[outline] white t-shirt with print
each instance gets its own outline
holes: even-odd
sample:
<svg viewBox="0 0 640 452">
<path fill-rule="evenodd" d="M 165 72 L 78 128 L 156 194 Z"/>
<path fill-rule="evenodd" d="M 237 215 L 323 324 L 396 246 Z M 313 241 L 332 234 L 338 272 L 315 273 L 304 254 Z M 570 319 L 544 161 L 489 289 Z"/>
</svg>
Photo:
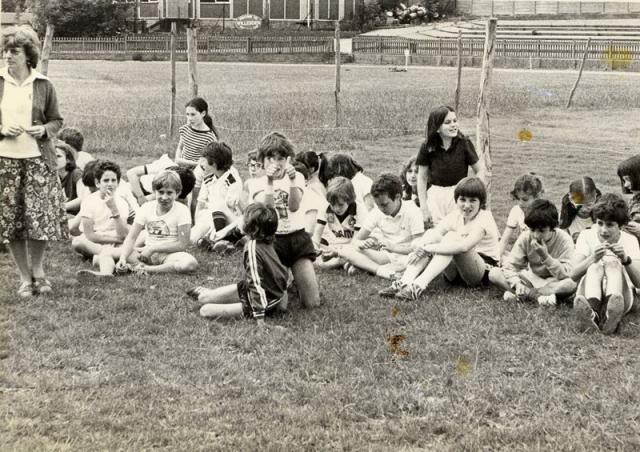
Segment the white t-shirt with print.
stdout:
<svg viewBox="0 0 640 452">
<path fill-rule="evenodd" d="M 172 207 L 166 214 L 158 215 L 157 210 L 158 206 L 156 201 L 144 203 L 140 208 L 135 219 L 135 223 L 144 227 L 147 233 L 146 244 L 151 245 L 172 243 L 179 242 L 178 233 L 179 226 L 187 225 L 191 226 L 191 214 L 189 208 L 183 204 L 175 201 Z"/>
<path fill-rule="evenodd" d="M 329 204 L 326 209 L 318 213 L 317 219 L 317 223 L 325 225 L 322 237 L 331 245 L 346 244 L 350 242 L 355 234 L 361 227 L 368 214 L 365 207 L 362 203 L 356 201 L 348 206 L 342 220 L 334 212 L 332 207 Z"/>
<path fill-rule="evenodd" d="M 110 218 L 113 214 L 103 199 L 100 190 L 89 194 L 82 200 L 80 210 L 78 215 L 82 218 L 87 218 L 94 221 L 94 232 L 114 238 L 118 237 L 116 230 L 116 219 Z M 114 196 L 116 207 L 121 218 L 126 222 L 129 212 L 129 207 L 126 201 L 122 198 L 118 196 Z M 83 226 L 81 221 L 80 229 L 83 233 Z"/>
<path fill-rule="evenodd" d="M 362 227 L 362 228 L 373 232 L 377 227 L 380 232 L 382 237 L 392 243 L 397 244 L 410 242 L 414 235 L 424 233 L 424 224 L 421 210 L 416 205 L 413 201 L 402 201 L 401 207 L 398 213 L 394 217 L 383 214 L 377 207 L 370 211 Z"/>
<path fill-rule="evenodd" d="M 217 211 L 224 212 L 228 217 L 236 218 L 235 208 L 239 201 L 242 190 L 242 180 L 236 175 L 237 171 L 232 171 L 233 167 L 224 173 L 219 178 L 212 173 L 204 177 L 203 184 L 198 197 L 198 203 L 202 203 L 206 204 L 206 208 L 212 211 Z"/>
<path fill-rule="evenodd" d="M 278 216 L 278 228 L 276 234 L 286 234 L 300 230 L 305 229 L 305 212 L 301 203 L 299 209 L 292 213 L 288 208 L 289 193 L 292 187 L 298 188 L 303 191 L 303 198 L 305 189 L 305 180 L 301 173 L 296 172 L 295 180 L 291 180 L 286 175 L 280 179 L 273 179 L 275 209 Z M 249 199 L 252 201 L 265 201 L 262 198 L 267 187 L 267 177 L 266 175 L 256 179 L 249 187 L 250 193 Z"/>
<path fill-rule="evenodd" d="M 499 261 L 500 258 L 498 253 L 499 241 L 499 233 L 497 225 L 491 212 L 482 208 L 474 218 L 465 224 L 462 212 L 458 209 L 456 209 L 441 220 L 441 221 L 435 228 L 443 235 L 449 232 L 456 232 L 465 238 L 478 228 L 482 229 L 483 233 L 481 240 L 475 245 L 475 251 L 479 253 Z"/>
</svg>

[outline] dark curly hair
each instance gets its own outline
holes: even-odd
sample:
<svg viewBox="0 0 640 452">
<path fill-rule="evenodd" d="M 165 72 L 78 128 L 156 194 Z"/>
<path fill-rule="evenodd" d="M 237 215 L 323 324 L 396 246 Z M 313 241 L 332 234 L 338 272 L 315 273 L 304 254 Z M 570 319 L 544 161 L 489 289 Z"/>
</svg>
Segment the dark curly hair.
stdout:
<svg viewBox="0 0 640 452">
<path fill-rule="evenodd" d="M 244 231 L 251 239 L 268 243 L 273 242 L 278 225 L 278 220 L 277 213 L 275 209 L 262 203 L 256 202 L 249 205 L 246 209 L 244 215 Z"/>
<path fill-rule="evenodd" d="M 605 193 L 595 205 L 591 213 L 592 219 L 594 220 L 611 221 L 617 223 L 620 227 L 626 224 L 630 221 L 627 204 L 620 195 L 613 193 Z"/>
<path fill-rule="evenodd" d="M 532 230 L 540 230 L 548 227 L 552 230 L 556 228 L 559 224 L 558 217 L 558 212 L 556 207 L 551 201 L 544 199 L 535 199 L 532 203 L 526 213 L 524 221 L 527 227 Z"/>
<path fill-rule="evenodd" d="M 623 161 L 618 165 L 617 174 L 619 176 L 622 188 L 622 192 L 629 195 L 631 192 L 640 191 L 640 155 L 636 155 Z M 624 178 L 625 176 L 629 178 L 631 182 L 631 189 L 625 188 Z"/>
<path fill-rule="evenodd" d="M 402 195 L 402 183 L 400 179 L 397 175 L 387 173 L 379 176 L 373 183 L 371 189 L 371 194 L 374 198 L 379 196 L 385 194 L 391 199 L 394 199 Z"/>
</svg>

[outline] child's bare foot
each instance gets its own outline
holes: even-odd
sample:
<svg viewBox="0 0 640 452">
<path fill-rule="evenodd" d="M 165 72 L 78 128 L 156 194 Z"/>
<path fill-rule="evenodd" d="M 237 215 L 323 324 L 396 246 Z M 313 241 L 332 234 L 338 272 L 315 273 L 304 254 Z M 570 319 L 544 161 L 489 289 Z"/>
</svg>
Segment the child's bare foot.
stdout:
<svg viewBox="0 0 640 452">
<path fill-rule="evenodd" d="M 199 300 L 199 297 L 202 292 L 205 288 L 201 286 L 197 286 L 187 290 L 186 292 L 188 296 L 195 300 Z"/>
</svg>

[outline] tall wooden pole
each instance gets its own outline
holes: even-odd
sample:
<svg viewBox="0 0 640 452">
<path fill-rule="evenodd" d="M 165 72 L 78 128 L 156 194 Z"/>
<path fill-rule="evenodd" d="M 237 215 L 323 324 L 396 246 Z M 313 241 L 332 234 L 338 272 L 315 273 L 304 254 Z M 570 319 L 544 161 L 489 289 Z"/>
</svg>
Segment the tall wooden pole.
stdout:
<svg viewBox="0 0 640 452">
<path fill-rule="evenodd" d="M 490 18 L 487 23 L 482 66 L 480 84 L 480 91 L 477 105 L 476 146 L 484 176 L 484 180 L 487 191 L 487 206 L 489 205 L 491 192 L 492 167 L 490 141 L 489 116 L 489 102 L 492 72 L 494 63 L 495 51 L 495 43 L 497 23 L 497 18 Z"/>
<path fill-rule="evenodd" d="M 335 127 L 340 127 L 340 66 L 341 62 L 340 47 L 340 24 L 338 20 L 335 23 L 335 106 L 336 110 L 335 123 Z"/>
<path fill-rule="evenodd" d="M 572 100 L 581 78 L 585 63 L 590 47 L 591 38 L 588 38 L 586 48 L 582 58 L 579 70 L 578 76 L 571 90 L 566 106 L 567 110 L 570 107 Z"/>
<path fill-rule="evenodd" d="M 187 30 L 188 64 L 189 74 L 189 90 L 192 98 L 197 97 L 198 93 L 197 59 L 197 28 L 188 27 Z"/>
<path fill-rule="evenodd" d="M 176 96 L 176 42 L 177 26 L 175 21 L 171 21 L 170 48 L 170 55 L 171 77 L 171 88 L 170 111 L 169 133 L 172 138 L 174 134 L 175 124 Z"/>
<path fill-rule="evenodd" d="M 457 44 L 457 79 L 455 93 L 455 106 L 454 106 L 456 113 L 458 110 L 461 91 L 461 84 L 462 62 L 462 32 L 463 31 L 459 30 Z"/>
<path fill-rule="evenodd" d="M 53 25 L 48 23 L 46 29 L 42 50 L 40 65 L 40 71 L 45 77 L 48 73 L 48 65 L 52 48 L 52 44 L 55 28 Z"/>
</svg>

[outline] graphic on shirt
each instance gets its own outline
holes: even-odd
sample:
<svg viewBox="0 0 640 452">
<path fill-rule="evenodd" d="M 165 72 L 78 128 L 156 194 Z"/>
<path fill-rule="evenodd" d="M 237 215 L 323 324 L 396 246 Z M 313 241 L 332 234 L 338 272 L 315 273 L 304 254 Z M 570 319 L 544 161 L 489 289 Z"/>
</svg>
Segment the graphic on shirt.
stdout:
<svg viewBox="0 0 640 452">
<path fill-rule="evenodd" d="M 356 223 L 356 219 L 355 215 L 349 214 L 343 217 L 342 219 L 333 212 L 329 210 L 326 217 L 327 225 L 336 238 L 344 238 L 351 239 L 354 234 Z"/>
<path fill-rule="evenodd" d="M 146 228 L 148 235 L 157 238 L 164 238 L 170 236 L 170 230 L 168 226 L 164 220 L 157 220 L 155 221 L 151 221 L 147 223 Z"/>
<path fill-rule="evenodd" d="M 276 189 L 274 195 L 274 200 L 275 208 L 277 212 L 279 220 L 284 220 L 288 219 L 288 203 L 289 193 L 280 189 Z"/>
</svg>

